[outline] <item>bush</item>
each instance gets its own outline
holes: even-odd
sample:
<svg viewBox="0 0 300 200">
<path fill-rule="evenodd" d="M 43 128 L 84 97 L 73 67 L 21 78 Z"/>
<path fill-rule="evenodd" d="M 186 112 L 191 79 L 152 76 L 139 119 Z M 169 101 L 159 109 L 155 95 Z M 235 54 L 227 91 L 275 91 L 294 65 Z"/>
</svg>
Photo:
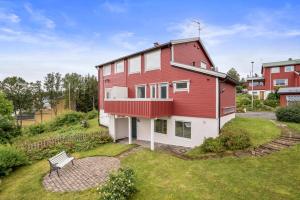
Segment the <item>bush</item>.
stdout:
<svg viewBox="0 0 300 200">
<path fill-rule="evenodd" d="M 86 113 L 86 117 L 88 120 L 96 118 L 98 115 L 98 111 L 94 109 L 95 110 L 89 111 L 90 112 Z"/>
<path fill-rule="evenodd" d="M 45 132 L 46 131 L 46 127 L 45 124 L 41 123 L 39 123 L 41 124 L 33 125 L 28 126 L 28 130 L 29 134 L 34 135 L 40 134 Z"/>
<path fill-rule="evenodd" d="M 21 151 L 16 149 L 17 148 L 7 145 L 0 145 L 0 176 L 3 176 L 8 174 L 14 169 L 17 167 L 28 164 L 28 159 L 24 152 Z"/>
<path fill-rule="evenodd" d="M 21 134 L 21 130 L 20 127 L 16 126 L 14 121 L 10 119 L 7 117 L 0 115 L 0 143 L 2 144 L 10 142 L 11 139 L 20 135 Z"/>
<path fill-rule="evenodd" d="M 224 152 L 225 150 L 224 146 L 223 146 L 222 142 L 218 136 L 217 138 L 213 139 L 215 138 L 209 138 L 205 139 L 203 145 L 202 143 L 201 147 L 203 151 L 204 152 L 208 153 L 209 152 L 217 153 Z"/>
<path fill-rule="evenodd" d="M 65 125 L 70 125 L 78 123 L 82 120 L 84 119 L 84 113 L 78 112 L 74 112 L 74 111 L 72 112 L 68 112 L 64 114 L 57 116 L 50 124 L 50 129 L 52 130 L 56 130 L 61 127 Z"/>
<path fill-rule="evenodd" d="M 300 123 L 300 105 L 290 105 L 292 106 L 283 107 L 276 110 L 276 114 L 277 120 L 282 121 L 289 122 L 293 122 Z"/>
<path fill-rule="evenodd" d="M 104 200 L 128 200 L 137 190 L 135 184 L 134 170 L 128 168 L 126 169 L 121 169 L 123 168 L 119 169 L 117 173 L 114 173 L 110 174 L 109 179 L 106 183 L 106 184 L 102 186 L 99 190 L 101 195 L 101 199 Z"/>
<path fill-rule="evenodd" d="M 245 149 L 251 146 L 251 142 L 249 136 L 246 134 L 242 132 L 238 134 L 222 135 L 220 137 L 221 142 L 226 150 L 240 150 Z"/>
<path fill-rule="evenodd" d="M 277 93 L 269 93 L 267 97 L 267 100 L 279 100 L 279 94 Z"/>
<path fill-rule="evenodd" d="M 279 105 L 279 101 L 274 99 L 267 99 L 264 101 L 264 105 L 266 105 L 274 108 L 278 106 Z"/>
</svg>

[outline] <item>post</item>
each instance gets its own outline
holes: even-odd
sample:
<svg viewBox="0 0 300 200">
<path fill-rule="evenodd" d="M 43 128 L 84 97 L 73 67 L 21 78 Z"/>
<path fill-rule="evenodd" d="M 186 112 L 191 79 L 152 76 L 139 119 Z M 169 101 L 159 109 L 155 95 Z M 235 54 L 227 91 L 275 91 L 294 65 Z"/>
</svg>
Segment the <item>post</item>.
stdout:
<svg viewBox="0 0 300 200">
<path fill-rule="evenodd" d="M 151 149 L 153 152 L 154 148 L 154 119 L 151 119 L 150 131 L 151 135 L 150 139 L 151 145 Z"/>
<path fill-rule="evenodd" d="M 115 141 L 116 143 L 116 134 L 115 121 L 115 117 L 116 116 L 112 115 L 112 119 L 111 128 L 110 126 L 112 133 L 114 143 Z"/>
<path fill-rule="evenodd" d="M 252 60 L 251 64 L 252 62 L 252 100 L 251 98 L 252 106 L 252 110 L 254 106 L 254 101 L 253 88 L 253 66 L 254 62 Z"/>
<path fill-rule="evenodd" d="M 132 144 L 132 118 L 130 117 L 128 117 L 128 143 L 131 144 Z"/>
</svg>

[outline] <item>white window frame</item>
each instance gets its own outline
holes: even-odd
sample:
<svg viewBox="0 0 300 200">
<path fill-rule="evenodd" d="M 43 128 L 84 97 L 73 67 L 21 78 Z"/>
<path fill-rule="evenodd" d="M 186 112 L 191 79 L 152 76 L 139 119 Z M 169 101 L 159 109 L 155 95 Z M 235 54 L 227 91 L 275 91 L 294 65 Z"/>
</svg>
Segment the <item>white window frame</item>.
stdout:
<svg viewBox="0 0 300 200">
<path fill-rule="evenodd" d="M 103 66 L 103 76 L 106 76 L 111 75 L 111 64 Z M 108 69 L 109 67 L 109 70 L 106 71 L 106 69 Z"/>
<path fill-rule="evenodd" d="M 173 91 L 174 93 L 179 92 L 189 92 L 190 90 L 190 80 L 181 80 L 177 81 L 173 81 Z M 177 83 L 187 83 L 187 88 L 179 88 L 178 90 L 177 85 Z"/>
<path fill-rule="evenodd" d="M 145 72 L 148 71 L 157 70 L 161 69 L 161 49 L 153 51 L 152 51 L 144 54 L 144 64 Z M 155 54 L 156 53 L 158 53 L 159 57 L 159 65 L 157 66 L 148 66 L 147 64 L 147 60 L 148 56 Z"/>
<path fill-rule="evenodd" d="M 273 81 L 273 85 L 276 86 L 288 86 L 288 79 L 274 79 Z M 284 80 L 285 81 L 285 85 L 277 85 L 276 82 L 278 80 Z"/>
<path fill-rule="evenodd" d="M 288 66 L 285 66 L 285 72 L 293 72 L 294 70 L 294 66 L 292 65 Z M 291 70 L 286 70 L 290 68 L 291 68 Z"/>
<path fill-rule="evenodd" d="M 112 95 L 111 97 L 112 93 L 112 88 L 105 88 L 105 92 L 104 97 L 105 100 L 112 99 Z M 110 94 L 110 98 L 107 98 L 107 92 L 111 93 Z"/>
<path fill-rule="evenodd" d="M 272 67 L 271 69 L 271 73 L 280 73 L 280 67 Z M 273 71 L 276 69 L 278 69 L 278 71 Z"/>
<path fill-rule="evenodd" d="M 119 61 L 115 63 L 115 73 L 123 73 L 124 71 L 125 63 L 124 65 L 124 60 L 120 61 Z"/>
<path fill-rule="evenodd" d="M 175 133 L 175 136 L 180 138 L 185 139 L 191 140 L 192 138 L 192 122 L 190 121 L 176 120 L 175 120 L 174 124 L 175 128 L 174 126 Z M 176 122 L 182 122 L 183 124 L 186 123 L 190 123 L 190 127 L 191 125 L 190 130 L 191 128 L 190 138 L 186 137 L 182 136 L 184 137 L 178 136 L 176 134 Z"/>
<path fill-rule="evenodd" d="M 147 85 L 145 84 L 138 84 L 140 85 L 136 85 L 135 88 L 135 98 L 139 99 L 143 99 L 147 98 Z M 140 97 L 138 97 L 138 88 L 140 87 L 144 87 L 145 89 L 145 97 L 144 98 Z"/>
<path fill-rule="evenodd" d="M 141 73 L 141 55 L 137 55 L 139 56 L 135 56 L 128 59 L 128 74 L 132 74 Z M 134 60 L 139 60 L 139 69 L 134 71 L 131 70 L 132 65 L 131 61 Z"/>
<path fill-rule="evenodd" d="M 154 131 L 153 129 L 154 132 L 159 134 L 166 135 L 168 134 L 168 120 L 166 119 L 157 118 L 159 119 L 155 119 L 154 122 L 155 124 L 156 122 L 156 120 L 161 120 L 166 121 L 166 133 L 158 132 L 155 130 L 155 126 L 156 127 L 154 123 Z"/>
<path fill-rule="evenodd" d="M 161 95 L 161 87 L 162 85 L 166 85 L 167 86 L 166 93 L 167 91 L 166 96 L 165 100 L 166 99 L 169 99 L 169 83 L 167 82 L 163 82 L 161 83 L 160 83 L 158 87 L 159 87 L 159 91 L 158 89 L 159 93 L 159 95 L 158 95 L 160 100 L 161 98 L 162 100 Z"/>
<path fill-rule="evenodd" d="M 200 61 L 200 68 L 205 69 L 207 69 L 207 63 L 203 61 Z M 204 68 L 202 65 L 203 63 L 205 66 Z"/>
<path fill-rule="evenodd" d="M 152 98 L 156 99 L 157 97 L 157 84 L 149 84 L 150 86 L 149 85 L 150 89 L 150 98 L 151 98 L 154 99 Z M 152 88 L 154 87 L 155 89 L 155 93 L 153 98 L 152 92 Z"/>
</svg>

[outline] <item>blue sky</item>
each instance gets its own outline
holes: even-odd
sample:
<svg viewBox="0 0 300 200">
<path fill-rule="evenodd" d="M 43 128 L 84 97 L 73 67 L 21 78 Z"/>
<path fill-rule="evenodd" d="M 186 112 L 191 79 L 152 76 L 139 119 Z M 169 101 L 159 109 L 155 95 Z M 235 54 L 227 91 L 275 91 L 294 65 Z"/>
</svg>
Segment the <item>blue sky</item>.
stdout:
<svg viewBox="0 0 300 200">
<path fill-rule="evenodd" d="M 0 80 L 7 76 L 15 75 L 24 77 L 28 82 L 43 78 L 47 72 L 59 72 L 63 73 L 72 72 L 97 74 L 93 66 L 107 60 L 152 46 L 154 42 L 165 42 L 174 39 L 198 36 L 197 28 L 192 21 L 196 19 L 201 22 L 201 37 L 213 60 L 220 71 L 226 72 L 229 68 L 234 67 L 245 77 L 250 71 L 250 62 L 255 60 L 255 69 L 258 73 L 262 62 L 285 60 L 289 58 L 300 58 L 300 1 L 271 1 L 267 0 L 237 1 L 188 1 L 129 0 L 121 1 L 81 0 L 64 1 L 56 0 L 22 1 L 0 0 Z"/>
</svg>

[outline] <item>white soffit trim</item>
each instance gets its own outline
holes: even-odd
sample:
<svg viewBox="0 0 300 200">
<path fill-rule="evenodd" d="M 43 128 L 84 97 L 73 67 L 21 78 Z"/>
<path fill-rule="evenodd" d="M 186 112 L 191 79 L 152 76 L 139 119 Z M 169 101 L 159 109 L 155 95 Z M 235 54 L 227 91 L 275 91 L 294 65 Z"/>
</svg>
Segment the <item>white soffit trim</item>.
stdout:
<svg viewBox="0 0 300 200">
<path fill-rule="evenodd" d="M 222 78 L 226 78 L 226 74 L 221 73 L 213 71 L 200 68 L 196 68 L 195 66 L 192 66 L 171 61 L 170 64 L 177 67 L 193 71 L 199 72 L 205 74 L 214 76 Z"/>
</svg>

